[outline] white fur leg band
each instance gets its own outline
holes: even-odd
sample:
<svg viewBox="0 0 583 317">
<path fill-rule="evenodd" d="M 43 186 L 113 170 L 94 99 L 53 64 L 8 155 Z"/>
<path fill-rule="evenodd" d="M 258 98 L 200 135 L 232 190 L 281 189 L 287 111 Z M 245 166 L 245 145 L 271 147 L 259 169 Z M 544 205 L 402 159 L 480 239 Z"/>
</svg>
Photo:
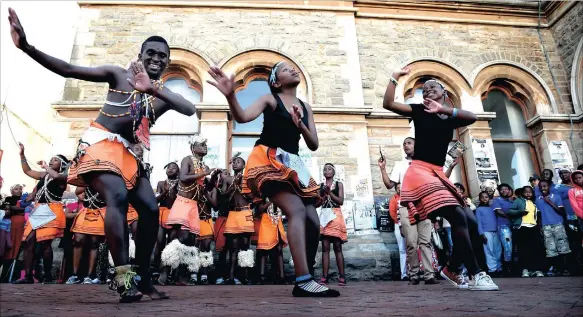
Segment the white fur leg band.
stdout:
<svg viewBox="0 0 583 317">
<path fill-rule="evenodd" d="M 169 266 L 175 270 L 180 264 L 183 252 L 185 246 L 175 239 L 166 246 L 163 250 L 161 256 L 161 261 L 164 266 Z"/>
<path fill-rule="evenodd" d="M 134 241 L 131 238 L 129 241 L 129 258 L 131 259 L 135 259 L 135 251 L 136 249 Z M 110 265 L 114 267 L 115 267 L 114 262 L 110 251 L 108 254 L 108 260 Z"/>
<path fill-rule="evenodd" d="M 200 266 L 203 267 L 210 267 L 213 263 L 213 255 L 212 251 L 208 251 L 210 252 L 199 252 L 200 262 Z"/>
<path fill-rule="evenodd" d="M 243 268 L 250 268 L 254 267 L 254 254 L 253 250 L 248 250 L 246 251 L 239 251 L 238 256 L 238 265 Z"/>
<path fill-rule="evenodd" d="M 194 247 L 185 246 L 182 254 L 182 258 L 181 263 L 186 265 L 187 266 L 189 271 L 192 272 L 197 272 L 201 265 L 200 261 L 198 248 Z"/>
</svg>

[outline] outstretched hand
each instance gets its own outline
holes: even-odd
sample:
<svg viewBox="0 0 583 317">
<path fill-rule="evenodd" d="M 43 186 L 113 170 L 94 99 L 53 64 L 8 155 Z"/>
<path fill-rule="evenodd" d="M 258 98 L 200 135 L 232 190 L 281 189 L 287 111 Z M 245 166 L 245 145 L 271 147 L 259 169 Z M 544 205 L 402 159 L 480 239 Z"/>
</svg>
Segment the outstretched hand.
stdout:
<svg viewBox="0 0 583 317">
<path fill-rule="evenodd" d="M 379 168 L 384 169 L 386 168 L 386 162 L 383 158 L 379 158 L 378 163 Z"/>
<path fill-rule="evenodd" d="M 411 68 L 410 66 L 406 66 L 401 69 L 397 71 L 393 72 L 393 74 L 400 77 L 401 76 L 409 74 L 411 70 Z"/>
<path fill-rule="evenodd" d="M 142 93 L 152 94 L 154 91 L 154 87 L 152 84 L 148 74 L 147 73 L 144 66 L 141 62 L 132 62 L 130 68 L 134 75 L 133 80 L 129 78 L 127 79 L 132 88 Z"/>
<path fill-rule="evenodd" d="M 443 107 L 442 105 L 435 101 L 430 99 L 424 99 L 423 101 L 423 105 L 426 107 L 425 112 L 429 113 L 433 113 L 437 114 L 440 113 Z"/>
<path fill-rule="evenodd" d="M 221 69 L 216 66 L 211 66 L 208 72 L 214 80 L 214 81 L 207 80 L 208 83 L 216 87 L 223 95 L 227 97 L 233 95 L 234 93 L 235 82 L 234 81 L 234 75 L 229 76 L 222 71 Z"/>
<path fill-rule="evenodd" d="M 28 46 L 26 35 L 15 11 L 11 8 L 8 8 L 9 14 L 8 18 L 10 25 L 10 31 L 12 39 L 16 47 L 22 50 L 23 49 Z"/>
<path fill-rule="evenodd" d="M 299 128 L 301 123 L 301 120 L 303 116 L 303 112 L 299 109 L 301 108 L 295 104 L 293 104 L 290 113 L 292 117 L 292 119 L 295 125 Z"/>
<path fill-rule="evenodd" d="M 19 149 L 20 149 L 19 153 L 22 157 L 24 154 L 25 148 L 23 144 L 22 143 L 18 143 Z"/>
</svg>

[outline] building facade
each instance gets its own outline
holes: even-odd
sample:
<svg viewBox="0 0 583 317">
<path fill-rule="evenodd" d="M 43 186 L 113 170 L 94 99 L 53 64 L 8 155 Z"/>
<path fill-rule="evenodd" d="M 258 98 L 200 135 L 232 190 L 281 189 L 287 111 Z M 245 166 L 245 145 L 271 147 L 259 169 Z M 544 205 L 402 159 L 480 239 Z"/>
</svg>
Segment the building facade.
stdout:
<svg viewBox="0 0 583 317">
<path fill-rule="evenodd" d="M 261 130 L 262 118 L 246 124 L 236 124 L 229 115 L 225 97 L 207 82 L 209 65 L 215 65 L 236 77 L 238 97 L 244 107 L 263 94 L 269 93 L 266 82 L 270 67 L 283 59 L 301 70 L 302 80 L 298 93 L 313 107 L 321 147 L 313 154 L 304 147 L 301 153 L 316 180 L 322 180 L 322 167 L 327 161 L 338 166 L 338 175 L 345 185 L 347 222 L 356 236 L 377 232 L 373 201 L 385 201 L 390 194 L 383 186 L 377 164 L 380 149 L 388 160 L 387 169 L 404 156 L 400 145 L 414 130 L 408 119 L 382 109 L 382 99 L 392 71 L 410 64 L 412 72 L 398 81 L 397 100 L 419 103 L 421 86 L 429 78 L 436 78 L 445 85 L 453 106 L 475 112 L 479 119 L 474 125 L 457 130 L 453 138 L 468 147 L 451 177 L 467 186 L 469 196 L 476 197 L 484 184 L 502 182 L 517 186 L 527 185 L 529 176 L 546 168 L 583 164 L 583 103 L 582 2 L 544 2 L 467 1 L 445 2 L 355 0 L 351 1 L 223 1 L 197 2 L 149 1 L 116 2 L 106 1 L 79 1 L 80 17 L 70 62 L 85 66 L 116 64 L 125 67 L 139 52 L 141 43 L 150 35 L 160 35 L 167 39 L 171 48 L 171 63 L 164 77 L 165 85 L 197 104 L 197 116 L 188 117 L 168 113 L 158 121 L 152 132 L 152 155 L 147 156 L 154 168 L 152 183 L 164 178 L 163 166 L 189 154 L 188 137 L 198 132 L 209 139 L 209 166 L 226 168 L 231 155 L 236 152 L 249 153 Z M 53 104 L 56 116 L 50 139 L 72 157 L 78 140 L 103 103 L 108 86 L 69 79 L 65 85 L 62 100 Z M 368 236 L 347 252 L 347 261 L 368 261 L 373 269 L 361 278 L 375 278 L 384 274 L 387 249 L 380 239 Z"/>
</svg>

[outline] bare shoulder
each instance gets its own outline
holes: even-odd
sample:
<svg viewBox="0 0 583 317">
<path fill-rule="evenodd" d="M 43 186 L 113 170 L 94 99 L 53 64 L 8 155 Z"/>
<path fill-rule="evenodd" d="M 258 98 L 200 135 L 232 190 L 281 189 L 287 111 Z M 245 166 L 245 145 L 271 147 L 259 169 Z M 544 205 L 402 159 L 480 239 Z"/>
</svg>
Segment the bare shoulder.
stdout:
<svg viewBox="0 0 583 317">
<path fill-rule="evenodd" d="M 273 110 L 277 105 L 277 101 L 275 98 L 273 94 L 266 94 L 261 97 L 261 101 L 264 102 L 265 105 L 269 107 Z"/>
</svg>

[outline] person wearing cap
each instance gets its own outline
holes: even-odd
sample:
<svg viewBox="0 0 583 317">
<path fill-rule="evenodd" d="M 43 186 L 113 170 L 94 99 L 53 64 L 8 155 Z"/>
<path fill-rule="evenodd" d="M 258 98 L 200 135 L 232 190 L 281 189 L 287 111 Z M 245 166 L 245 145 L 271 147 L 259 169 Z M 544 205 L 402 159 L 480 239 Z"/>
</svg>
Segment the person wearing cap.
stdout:
<svg viewBox="0 0 583 317">
<path fill-rule="evenodd" d="M 530 186 L 534 189 L 534 196 L 535 198 L 540 196 L 541 195 L 540 190 L 538 184 L 540 180 L 540 178 L 537 174 L 533 174 L 529 179 Z"/>
</svg>

